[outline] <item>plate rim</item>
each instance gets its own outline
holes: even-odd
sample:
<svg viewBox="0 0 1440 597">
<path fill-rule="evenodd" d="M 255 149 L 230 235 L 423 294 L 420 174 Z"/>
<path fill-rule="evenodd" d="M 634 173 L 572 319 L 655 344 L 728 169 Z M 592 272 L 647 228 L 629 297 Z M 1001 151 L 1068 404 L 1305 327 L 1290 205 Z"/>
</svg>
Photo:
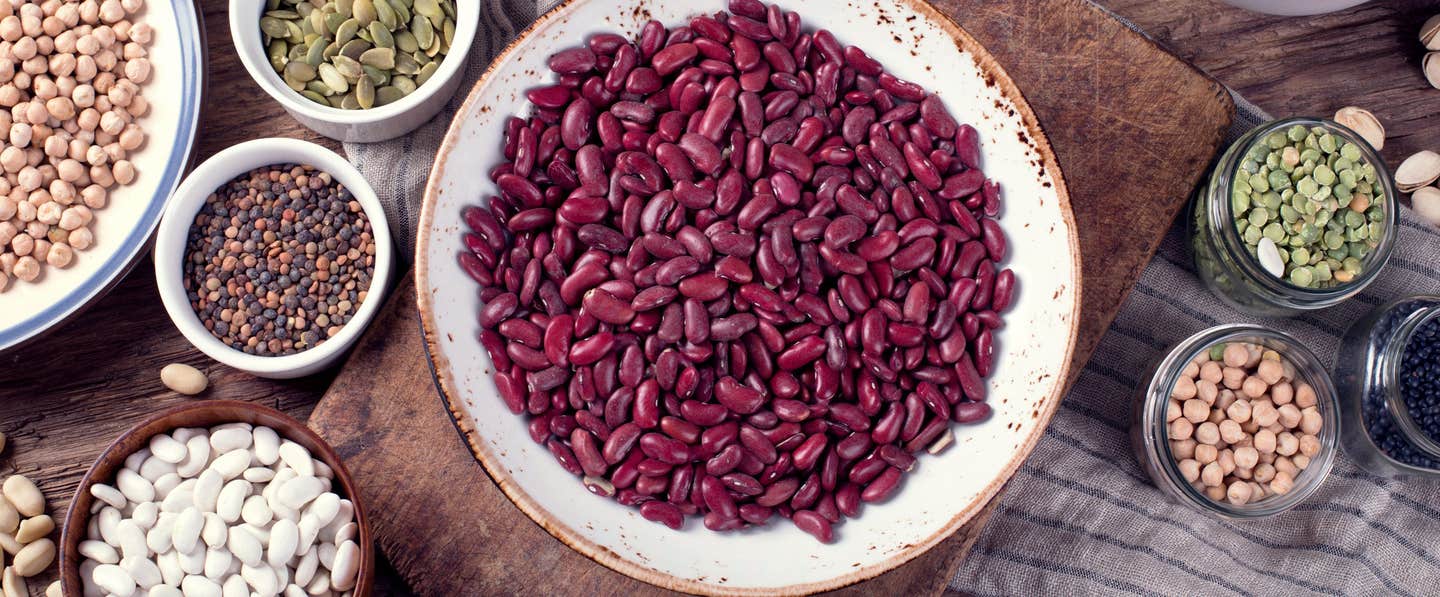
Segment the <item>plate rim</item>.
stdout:
<svg viewBox="0 0 1440 597">
<path fill-rule="evenodd" d="M 432 380 L 451 420 L 473 456 L 506 497 L 530 519 L 568 547 L 598 563 L 631 578 L 666 589 L 702 594 L 755 595 L 815 593 L 834 590 L 877 577 L 921 556 L 959 530 L 992 502 L 1033 451 L 1069 388 L 1063 381 L 1039 403 L 1034 425 L 997 476 L 970 503 L 930 536 L 887 558 L 854 571 L 823 580 L 772 587 L 733 587 L 684 578 L 631 561 L 587 538 L 555 518 L 534 500 L 493 458 L 478 432 L 468 422 L 457 398 L 452 368 L 437 343 L 442 334 L 435 322 L 426 248 L 430 243 L 431 230 L 446 157 L 459 141 L 457 119 L 448 127 L 426 182 L 415 248 L 415 279 L 419 322 Z M 953 19 L 925 0 L 896 0 L 929 19 L 954 40 L 961 51 L 970 53 L 981 72 L 991 78 L 1003 96 L 1012 102 L 1046 173 L 1052 178 L 1071 250 L 1071 290 L 1075 296 L 1069 316 L 1071 325 L 1058 378 L 1067 380 L 1074 369 L 1073 359 L 1080 330 L 1079 319 L 1083 302 L 1083 274 L 1077 225 L 1068 190 L 1058 160 L 1031 106 L 1011 77 L 988 50 Z M 468 112 L 499 65 L 506 63 L 538 29 L 585 0 L 562 0 L 520 32 L 488 65 L 455 112 L 457 116 Z"/>
<path fill-rule="evenodd" d="M 141 224 L 130 231 L 112 255 L 100 267 L 95 274 L 49 306 L 21 322 L 0 330 L 0 354 L 4 354 L 59 328 L 99 301 L 127 277 L 146 252 L 163 213 L 193 156 L 200 125 L 200 107 L 207 77 L 205 33 L 202 16 L 193 2 L 180 0 L 171 2 L 178 28 L 182 68 L 181 116 L 172 149 L 157 187 L 141 217 Z"/>
</svg>

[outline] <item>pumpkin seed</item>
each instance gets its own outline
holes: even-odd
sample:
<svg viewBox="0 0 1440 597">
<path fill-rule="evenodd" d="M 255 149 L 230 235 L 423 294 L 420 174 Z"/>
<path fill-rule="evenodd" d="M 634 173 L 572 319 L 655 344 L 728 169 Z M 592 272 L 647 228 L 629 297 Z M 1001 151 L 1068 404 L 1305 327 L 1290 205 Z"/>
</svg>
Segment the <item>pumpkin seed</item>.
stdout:
<svg viewBox="0 0 1440 597">
<path fill-rule="evenodd" d="M 304 38 L 304 33 L 296 22 L 290 21 L 286 21 L 285 24 L 288 34 L 286 37 L 293 43 L 302 43 Z"/>
<path fill-rule="evenodd" d="M 425 65 L 415 77 L 415 81 L 417 85 L 422 85 L 431 78 L 438 69 L 440 62 L 432 62 Z"/>
<path fill-rule="evenodd" d="M 316 79 L 306 83 L 305 88 L 322 96 L 328 96 L 333 95 L 333 91 L 319 79 Z"/>
<path fill-rule="evenodd" d="M 304 89 L 299 92 L 306 98 L 317 103 L 326 104 L 327 103 L 325 96 L 308 89 Z"/>
<path fill-rule="evenodd" d="M 418 65 L 422 66 L 431 62 L 433 62 L 431 58 L 423 53 L 423 51 L 415 53 L 412 55 Z"/>
<path fill-rule="evenodd" d="M 391 78 L 391 85 L 401 90 L 406 95 L 414 92 L 417 87 L 413 79 L 407 76 L 396 76 Z"/>
<path fill-rule="evenodd" d="M 341 14 L 348 19 L 353 16 L 353 0 L 337 0 L 335 3 L 337 14 Z"/>
<path fill-rule="evenodd" d="M 358 39 L 354 39 L 343 45 L 340 51 L 341 54 L 358 60 L 361 54 L 370 49 L 371 45 L 366 41 Z"/>
<path fill-rule="evenodd" d="M 279 0 L 267 0 L 266 6 L 267 10 L 271 10 L 278 9 L 280 5 Z"/>
<path fill-rule="evenodd" d="M 386 0 L 373 0 L 373 6 L 376 12 L 377 21 L 384 26 L 387 30 L 395 28 L 397 24 L 397 15 Z"/>
<path fill-rule="evenodd" d="M 263 33 L 272 38 L 283 38 L 288 37 L 289 31 L 287 23 L 273 17 L 262 17 L 260 20 L 260 26 Z"/>
<path fill-rule="evenodd" d="M 359 78 L 364 72 L 359 62 L 346 56 L 341 55 L 336 57 L 331 61 L 337 71 L 346 78 L 352 81 Z"/>
<path fill-rule="evenodd" d="M 362 109 L 368 109 L 374 106 L 376 88 L 370 78 L 366 77 L 362 77 L 358 82 L 355 89 L 355 96 L 358 106 Z"/>
<path fill-rule="evenodd" d="M 368 27 L 363 27 L 356 31 L 356 38 L 364 41 L 373 45 L 373 40 L 369 32 Z"/>
<path fill-rule="evenodd" d="M 362 66 L 362 70 L 371 81 L 377 86 L 387 85 L 390 81 L 391 73 L 368 66 Z"/>
<path fill-rule="evenodd" d="M 325 55 L 326 47 L 321 45 L 318 41 L 308 46 L 304 61 L 312 66 L 317 66 L 325 61 Z"/>
<path fill-rule="evenodd" d="M 288 60 L 293 61 L 302 61 L 306 59 L 308 48 L 303 44 L 296 44 L 294 45 L 290 45 L 287 57 Z"/>
<path fill-rule="evenodd" d="M 300 91 L 305 88 L 306 82 L 295 80 L 287 75 L 282 77 L 283 80 L 287 87 L 295 91 Z"/>
<path fill-rule="evenodd" d="M 378 106 L 386 105 L 402 99 L 406 94 L 395 86 L 383 86 L 376 90 L 375 104 Z"/>
<path fill-rule="evenodd" d="M 345 93 L 349 88 L 349 84 L 347 80 L 334 65 L 328 64 L 321 64 L 318 68 L 318 74 L 326 86 L 339 93 Z"/>
<path fill-rule="evenodd" d="M 432 42 L 429 47 L 424 50 L 424 53 L 428 56 L 433 58 L 439 53 L 443 44 L 443 40 L 439 36 L 435 36 L 432 40 Z"/>
<path fill-rule="evenodd" d="M 402 53 L 396 56 L 394 72 L 404 75 L 413 75 L 420 71 L 421 65 L 409 54 Z"/>
<path fill-rule="evenodd" d="M 440 2 L 440 6 L 445 13 L 448 18 L 452 19 L 456 18 L 456 8 L 453 2 L 447 2 Z"/>
<path fill-rule="evenodd" d="M 343 100 L 345 96 L 339 95 L 335 95 L 327 96 L 327 102 L 333 107 L 337 109 L 343 109 Z"/>
<path fill-rule="evenodd" d="M 350 19 L 342 15 L 335 13 L 331 13 L 325 16 L 326 32 L 326 36 L 338 37 L 338 32 L 341 26 Z"/>
<path fill-rule="evenodd" d="M 354 93 L 349 93 L 342 97 L 340 108 L 348 110 L 353 110 L 360 109 L 360 105 L 357 101 Z"/>
<path fill-rule="evenodd" d="M 303 83 L 315 79 L 317 75 L 317 71 L 315 67 L 305 62 L 297 62 L 288 63 L 285 68 L 285 78 L 292 79 Z"/>
<path fill-rule="evenodd" d="M 359 21 L 353 18 L 350 18 L 345 20 L 336 28 L 334 38 L 337 43 L 343 44 L 354 38 L 359 28 Z"/>
<path fill-rule="evenodd" d="M 399 0 L 390 0 L 389 3 L 392 9 L 396 14 L 396 25 L 408 23 L 412 17 L 411 11 Z"/>
<path fill-rule="evenodd" d="M 395 48 L 395 43 L 393 37 L 389 29 L 377 22 L 373 22 L 369 27 L 369 31 L 372 43 L 378 48 Z"/>
<path fill-rule="evenodd" d="M 322 55 L 324 59 L 329 59 L 340 54 L 341 47 L 340 44 L 332 42 L 325 47 Z"/>
<path fill-rule="evenodd" d="M 300 18 L 301 16 L 298 12 L 291 10 L 271 10 L 264 13 L 268 17 L 284 20 L 292 20 Z"/>
<path fill-rule="evenodd" d="M 414 12 L 424 16 L 438 23 L 445 17 L 444 12 L 441 8 L 438 0 L 415 0 L 413 8 Z"/>
<path fill-rule="evenodd" d="M 278 71 L 282 70 L 288 60 L 289 47 L 287 42 L 283 40 L 274 40 L 269 43 L 267 47 L 267 55 L 273 67 Z"/>
<path fill-rule="evenodd" d="M 368 26 L 371 22 L 376 20 L 377 16 L 376 8 L 372 0 L 355 0 L 353 9 L 355 18 L 359 21 L 361 25 Z"/>
<path fill-rule="evenodd" d="M 391 48 L 381 48 L 377 47 L 366 51 L 360 56 L 359 61 L 364 64 L 383 69 L 393 69 L 395 65 L 395 51 Z"/>
<path fill-rule="evenodd" d="M 404 53 L 411 53 L 416 52 L 419 48 L 418 42 L 413 34 L 407 30 L 402 30 L 393 35 L 396 49 Z"/>
<path fill-rule="evenodd" d="M 456 26 L 454 21 L 451 19 L 446 19 L 442 27 L 443 36 L 442 37 L 447 48 L 453 43 L 453 39 L 455 35 Z"/>
<path fill-rule="evenodd" d="M 419 49 L 426 49 L 430 47 L 435 37 L 433 28 L 429 21 L 421 15 L 417 15 L 412 19 L 409 31 L 415 37 Z"/>
</svg>

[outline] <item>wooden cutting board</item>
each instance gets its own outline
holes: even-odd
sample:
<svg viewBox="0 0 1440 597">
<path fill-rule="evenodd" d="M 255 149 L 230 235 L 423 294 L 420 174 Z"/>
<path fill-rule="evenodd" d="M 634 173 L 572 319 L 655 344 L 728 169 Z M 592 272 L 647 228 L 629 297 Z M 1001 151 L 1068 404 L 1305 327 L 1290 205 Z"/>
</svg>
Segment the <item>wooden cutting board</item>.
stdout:
<svg viewBox="0 0 1440 597">
<path fill-rule="evenodd" d="M 940 0 L 934 3 L 987 47 L 1023 91 L 1054 148 L 1067 182 L 1079 229 L 1083 276 L 1083 319 L 1072 372 L 1079 373 L 1219 145 L 1234 109 L 1225 89 L 1098 8 L 1081 0 Z M 313 413 L 309 424 L 335 447 L 357 479 L 382 550 L 415 591 L 424 594 L 656 594 L 662 591 L 609 570 L 556 541 L 506 499 L 465 447 L 433 385 L 418 326 L 413 285 L 408 277 Z M 952 537 L 904 566 L 840 593 L 927 594 L 942 591 L 988 518 L 994 503 Z"/>
</svg>

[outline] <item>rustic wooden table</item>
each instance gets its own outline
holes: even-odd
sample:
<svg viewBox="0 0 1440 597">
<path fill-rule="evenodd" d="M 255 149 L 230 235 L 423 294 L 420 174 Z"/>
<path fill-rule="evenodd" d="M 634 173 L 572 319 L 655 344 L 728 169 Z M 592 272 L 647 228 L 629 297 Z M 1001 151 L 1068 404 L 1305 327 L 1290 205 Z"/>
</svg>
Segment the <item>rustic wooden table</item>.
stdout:
<svg viewBox="0 0 1440 597">
<path fill-rule="evenodd" d="M 0 357 L 0 428 L 10 439 L 0 459 L 0 475 L 18 472 L 33 478 L 47 495 L 52 515 L 63 514 L 77 483 L 94 458 L 121 432 L 154 411 L 185 400 L 159 384 L 158 369 L 170 362 L 186 362 L 208 372 L 213 383 L 207 397 L 263 402 L 304 420 L 333 378 L 333 372 L 285 382 L 258 379 L 212 362 L 184 341 L 160 305 L 149 260 L 144 259 L 120 286 L 82 316 L 41 339 Z M 1327 16 L 1283 19 L 1238 10 L 1211 0 L 1101 0 L 1101 4 L 1135 23 L 1160 42 L 1275 115 L 1327 115 L 1345 104 L 1370 108 L 1385 125 L 1390 136 L 1382 153 L 1392 165 L 1440 138 L 1440 119 L 1432 118 L 1440 93 L 1427 85 L 1418 67 L 1424 51 L 1416 40 L 1418 28 L 1427 17 L 1440 12 L 1440 0 L 1377 2 Z M 223 1 L 202 1 L 209 52 L 208 93 L 196 162 L 225 147 L 247 139 L 271 136 L 301 137 L 338 149 L 337 143 L 316 136 L 291 119 L 250 80 L 232 49 Z M 405 593 L 403 582 L 382 567 L 380 594 Z M 39 594 L 54 577 L 53 572 L 31 580 L 32 593 Z"/>
</svg>

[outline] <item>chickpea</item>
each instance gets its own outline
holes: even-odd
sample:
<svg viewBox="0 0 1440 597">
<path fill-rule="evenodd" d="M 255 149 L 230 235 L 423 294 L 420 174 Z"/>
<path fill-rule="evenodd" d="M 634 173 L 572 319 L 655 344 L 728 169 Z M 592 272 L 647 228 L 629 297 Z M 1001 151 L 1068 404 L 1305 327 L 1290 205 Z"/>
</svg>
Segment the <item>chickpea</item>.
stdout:
<svg viewBox="0 0 1440 597">
<path fill-rule="evenodd" d="M 1218 463 L 1213 462 L 1204 466 L 1201 471 L 1201 480 L 1204 485 L 1208 487 L 1214 487 L 1220 485 L 1223 479 L 1224 475 Z"/>
<path fill-rule="evenodd" d="M 1226 490 L 1224 486 L 1220 484 L 1215 485 L 1217 486 L 1207 487 L 1204 490 L 1204 494 L 1211 500 L 1217 502 L 1226 499 Z"/>
<path fill-rule="evenodd" d="M 1227 368 L 1236 368 L 1241 367 L 1249 360 L 1249 353 L 1245 346 L 1240 343 L 1229 343 L 1223 351 L 1223 361 Z"/>
<path fill-rule="evenodd" d="M 133 24 L 129 32 L 130 39 L 137 43 L 144 45 L 148 45 L 152 41 L 153 35 L 153 27 L 147 23 L 141 23 Z"/>
<path fill-rule="evenodd" d="M 1255 399 L 1265 395 L 1269 388 L 1268 384 L 1263 380 L 1256 376 L 1248 376 L 1242 383 L 1242 391 L 1248 398 Z"/>
<path fill-rule="evenodd" d="M 1238 423 L 1244 424 L 1250 420 L 1252 413 L 1252 409 L 1249 401 L 1243 400 L 1237 400 L 1226 409 L 1230 419 Z"/>
<path fill-rule="evenodd" d="M 145 137 L 143 132 L 136 124 L 131 124 L 126 126 L 119 136 L 119 142 L 122 148 L 128 151 L 133 151 L 139 148 L 143 144 Z"/>
<path fill-rule="evenodd" d="M 1259 463 L 1259 452 L 1253 447 L 1242 447 L 1234 450 L 1235 465 L 1239 468 L 1252 469 Z"/>
<path fill-rule="evenodd" d="M 1223 421 L 1227 420 L 1227 415 L 1223 410 L 1217 409 L 1211 409 L 1211 410 L 1207 419 L 1209 422 L 1217 425 Z"/>
<path fill-rule="evenodd" d="M 78 116 L 77 121 L 81 129 L 85 131 L 94 131 L 99 125 L 101 118 L 100 112 L 93 107 L 89 107 L 81 111 L 80 115 Z M 72 158 L 79 159 L 74 154 L 72 145 Z M 92 96 L 89 100 L 93 103 L 96 99 Z M 91 93 L 94 92 L 92 87 Z"/>
<path fill-rule="evenodd" d="M 136 176 L 136 172 L 131 162 L 122 159 L 115 162 L 112 168 L 112 174 L 116 182 L 122 185 L 128 184 L 134 180 Z"/>
<path fill-rule="evenodd" d="M 1297 469 L 1304 471 L 1303 470 L 1307 469 L 1311 461 L 1311 456 L 1303 454 L 1296 454 L 1290 458 L 1292 463 Z"/>
<path fill-rule="evenodd" d="M 1258 364 L 1257 371 L 1257 375 L 1264 383 L 1272 385 L 1280 382 L 1283 375 L 1283 367 L 1278 359 L 1273 360 L 1269 359 L 1264 359 Z"/>
<path fill-rule="evenodd" d="M 79 10 L 81 19 L 84 23 L 94 24 L 99 22 L 100 3 L 95 0 L 85 0 L 81 2 Z"/>
<path fill-rule="evenodd" d="M 1216 384 L 1212 382 L 1204 380 L 1200 380 L 1195 383 L 1198 397 L 1208 406 L 1214 405 L 1218 397 L 1219 390 Z"/>
<path fill-rule="evenodd" d="M 1274 478 L 1276 471 L 1273 465 L 1267 463 L 1263 463 L 1258 465 L 1254 468 L 1253 479 L 1260 483 L 1266 483 L 1270 481 Z"/>
<path fill-rule="evenodd" d="M 1193 458 L 1197 444 L 1194 439 L 1184 439 L 1186 440 L 1170 441 L 1172 454 L 1176 459 L 1186 459 Z"/>
<path fill-rule="evenodd" d="M 1199 364 L 1195 361 L 1191 360 L 1182 370 L 1182 376 L 1188 378 L 1195 379 L 1199 372 Z"/>
<path fill-rule="evenodd" d="M 23 37 L 15 41 L 10 54 L 16 59 L 23 61 L 28 60 L 38 54 L 38 48 L 34 39 L 30 37 Z"/>
<path fill-rule="evenodd" d="M 1199 444 L 1195 447 L 1194 456 L 1195 460 L 1204 465 L 1209 464 L 1216 461 L 1218 457 L 1218 451 L 1215 446 L 1207 444 Z"/>
<path fill-rule="evenodd" d="M 53 225 L 58 223 L 61 217 L 62 207 L 57 203 L 50 201 L 39 206 L 37 210 L 37 221 L 47 225 Z"/>
<path fill-rule="evenodd" d="M 43 102 L 37 101 L 32 101 L 27 103 L 25 109 L 26 121 L 32 124 L 40 125 L 46 122 L 50 115 Z"/>
<path fill-rule="evenodd" d="M 83 82 L 92 80 L 98 75 L 99 69 L 93 58 L 87 55 L 82 55 L 76 58 L 76 66 L 74 72 L 75 78 L 79 81 Z"/>
<path fill-rule="evenodd" d="M 77 250 L 84 250 L 89 248 L 93 243 L 93 233 L 87 228 L 82 227 L 70 232 L 67 239 L 70 246 Z"/>
<path fill-rule="evenodd" d="M 1214 384 L 1218 384 L 1223 380 L 1222 367 L 1220 363 L 1213 361 L 1208 361 L 1200 366 L 1200 378 Z"/>
<path fill-rule="evenodd" d="M 1295 387 L 1295 404 L 1302 409 L 1315 406 L 1318 399 L 1314 390 L 1309 384 L 1301 383 Z"/>
<path fill-rule="evenodd" d="M 131 100 L 128 106 L 124 109 L 131 117 L 140 117 L 145 115 L 148 111 L 148 100 L 143 96 L 134 96 Z"/>
<path fill-rule="evenodd" d="M 36 221 L 32 221 L 27 223 L 24 230 L 30 237 L 36 240 L 45 238 L 48 232 L 50 225 Z"/>
<path fill-rule="evenodd" d="M 26 282 L 31 282 L 38 278 L 40 273 L 40 263 L 33 257 L 26 255 L 19 258 L 14 267 L 14 271 L 16 278 Z"/>
<path fill-rule="evenodd" d="M 12 14 L 0 19 L 0 39 L 13 43 L 19 40 L 24 34 L 21 24 L 20 18 Z"/>
<path fill-rule="evenodd" d="M 1300 422 L 1302 417 L 1301 412 L 1294 404 L 1284 404 L 1277 408 L 1280 424 L 1287 429 L 1294 429 Z"/>
<path fill-rule="evenodd" d="M 117 135 L 121 133 L 128 122 L 128 115 L 122 116 L 122 112 L 112 110 L 102 114 L 100 121 L 100 130 L 111 135 Z"/>
<path fill-rule="evenodd" d="M 1193 424 L 1188 419 L 1180 418 L 1170 423 L 1170 438 L 1173 440 L 1183 440 L 1191 438 L 1195 429 Z"/>
<path fill-rule="evenodd" d="M 10 126 L 9 137 L 10 145 L 20 148 L 28 147 L 32 139 L 32 129 L 29 124 L 17 123 Z"/>
<path fill-rule="evenodd" d="M 106 23 L 113 23 L 117 22 L 125 17 L 125 10 L 119 0 L 104 0 L 100 5 L 99 12 L 99 16 L 102 21 Z"/>
<path fill-rule="evenodd" d="M 44 181 L 43 176 L 38 169 L 33 166 L 26 166 L 19 171 L 18 176 L 18 181 L 21 188 L 28 192 L 40 188 Z"/>
<path fill-rule="evenodd" d="M 1225 387 L 1232 390 L 1240 390 L 1247 375 L 1244 369 L 1227 367 L 1222 372 L 1222 382 Z"/>
<path fill-rule="evenodd" d="M 1227 419 L 1217 424 L 1222 441 L 1228 444 L 1234 444 L 1242 439 L 1245 435 L 1241 429 L 1240 424 L 1231 419 Z"/>
<path fill-rule="evenodd" d="M 112 187 L 115 181 L 112 173 L 109 168 L 103 165 L 95 165 L 90 167 L 89 174 L 91 181 L 104 187 Z"/>
<path fill-rule="evenodd" d="M 1275 434 L 1267 429 L 1262 429 L 1254 434 L 1254 447 L 1262 454 L 1276 452 L 1277 438 Z"/>
<path fill-rule="evenodd" d="M 51 246 L 46 262 L 53 267 L 64 269 L 70 265 L 74 257 L 73 249 L 68 245 L 63 243 L 58 243 Z"/>
<path fill-rule="evenodd" d="M 128 79 L 137 83 L 143 83 L 148 80 L 151 72 L 151 66 L 149 60 L 142 57 L 136 59 L 127 61 L 125 65 L 124 71 Z"/>
<path fill-rule="evenodd" d="M 1235 468 L 1232 473 L 1233 477 L 1237 479 L 1248 481 L 1253 478 L 1253 469 L 1243 468 Z"/>
<path fill-rule="evenodd" d="M 127 13 L 137 13 L 144 5 L 143 0 L 120 0 L 122 6 Z"/>
<path fill-rule="evenodd" d="M 1212 405 L 1218 410 L 1225 411 L 1235 402 L 1236 396 L 1233 390 L 1225 389 L 1219 391 L 1215 404 Z"/>
<path fill-rule="evenodd" d="M 50 249 L 52 245 L 48 239 L 43 234 L 40 236 L 35 236 L 35 246 L 30 255 L 38 262 L 43 263 L 47 261 Z"/>
<path fill-rule="evenodd" d="M 0 271 L 0 292 L 4 292 L 7 288 L 9 283 L 9 279 L 7 275 L 2 271 Z"/>
<path fill-rule="evenodd" d="M 1298 441 L 1298 446 L 1300 454 L 1308 458 L 1318 455 L 1322 446 L 1318 437 L 1311 434 L 1302 434 Z M 1292 456 L 1292 460 L 1301 457 L 1299 456 Z"/>
<path fill-rule="evenodd" d="M 1251 487 L 1246 482 L 1238 481 L 1230 484 L 1227 490 L 1227 499 L 1231 504 L 1238 505 L 1243 505 L 1250 500 L 1252 491 Z"/>
<path fill-rule="evenodd" d="M 1187 482 L 1194 483 L 1199 479 L 1201 466 L 1195 459 L 1184 459 L 1179 462 L 1177 466 L 1182 476 Z"/>
<path fill-rule="evenodd" d="M 1191 422 L 1198 424 L 1203 422 L 1207 419 L 1209 412 L 1209 408 L 1204 401 L 1194 398 L 1183 401 L 1182 408 L 1183 416 Z"/>
<path fill-rule="evenodd" d="M 1279 413 L 1269 400 L 1256 400 L 1251 402 L 1252 416 L 1256 423 L 1262 427 L 1268 427 L 1274 424 L 1278 421 Z"/>
<path fill-rule="evenodd" d="M 92 184 L 87 186 L 81 191 L 81 195 L 84 205 L 92 209 L 101 209 L 107 204 L 108 200 L 107 193 L 105 189 L 97 184 Z"/>
<path fill-rule="evenodd" d="M 1168 402 L 1166 416 L 1166 422 L 1169 423 L 1183 416 L 1183 408 L 1180 402 L 1172 398 Z"/>
<path fill-rule="evenodd" d="M 1228 475 L 1237 470 L 1237 465 L 1234 456 L 1233 450 L 1227 448 L 1219 451 L 1216 462 L 1220 464 L 1223 472 Z"/>
<path fill-rule="evenodd" d="M 1261 453 L 1259 458 L 1259 462 L 1263 464 L 1273 464 L 1276 458 L 1276 454 L 1272 451 L 1267 453 Z"/>
<path fill-rule="evenodd" d="M 1273 403 L 1277 405 L 1284 405 L 1292 402 L 1294 395 L 1294 389 L 1292 384 L 1283 381 L 1274 385 L 1270 389 L 1270 394 Z"/>
<path fill-rule="evenodd" d="M 1281 474 L 1287 474 L 1292 477 L 1298 476 L 1299 470 L 1288 457 L 1281 456 L 1276 458 L 1274 465 L 1278 476 Z"/>
<path fill-rule="evenodd" d="M 67 208 L 63 211 L 58 222 L 59 227 L 64 230 L 71 231 L 78 229 L 89 224 L 92 218 L 90 210 L 82 205 L 78 205 Z"/>
<path fill-rule="evenodd" d="M 8 221 L 0 221 L 0 245 L 8 245 L 15 237 L 19 233 L 19 229 L 12 223 Z"/>
<path fill-rule="evenodd" d="M 1196 388 L 1194 380 L 1188 377 L 1181 375 L 1177 381 L 1172 391 L 1171 397 L 1184 401 L 1194 398 L 1196 394 Z"/>
<path fill-rule="evenodd" d="M 1197 442 L 1214 445 L 1219 443 L 1220 439 L 1218 428 L 1216 424 L 1207 421 L 1197 426 L 1194 431 L 1194 436 Z"/>
</svg>

